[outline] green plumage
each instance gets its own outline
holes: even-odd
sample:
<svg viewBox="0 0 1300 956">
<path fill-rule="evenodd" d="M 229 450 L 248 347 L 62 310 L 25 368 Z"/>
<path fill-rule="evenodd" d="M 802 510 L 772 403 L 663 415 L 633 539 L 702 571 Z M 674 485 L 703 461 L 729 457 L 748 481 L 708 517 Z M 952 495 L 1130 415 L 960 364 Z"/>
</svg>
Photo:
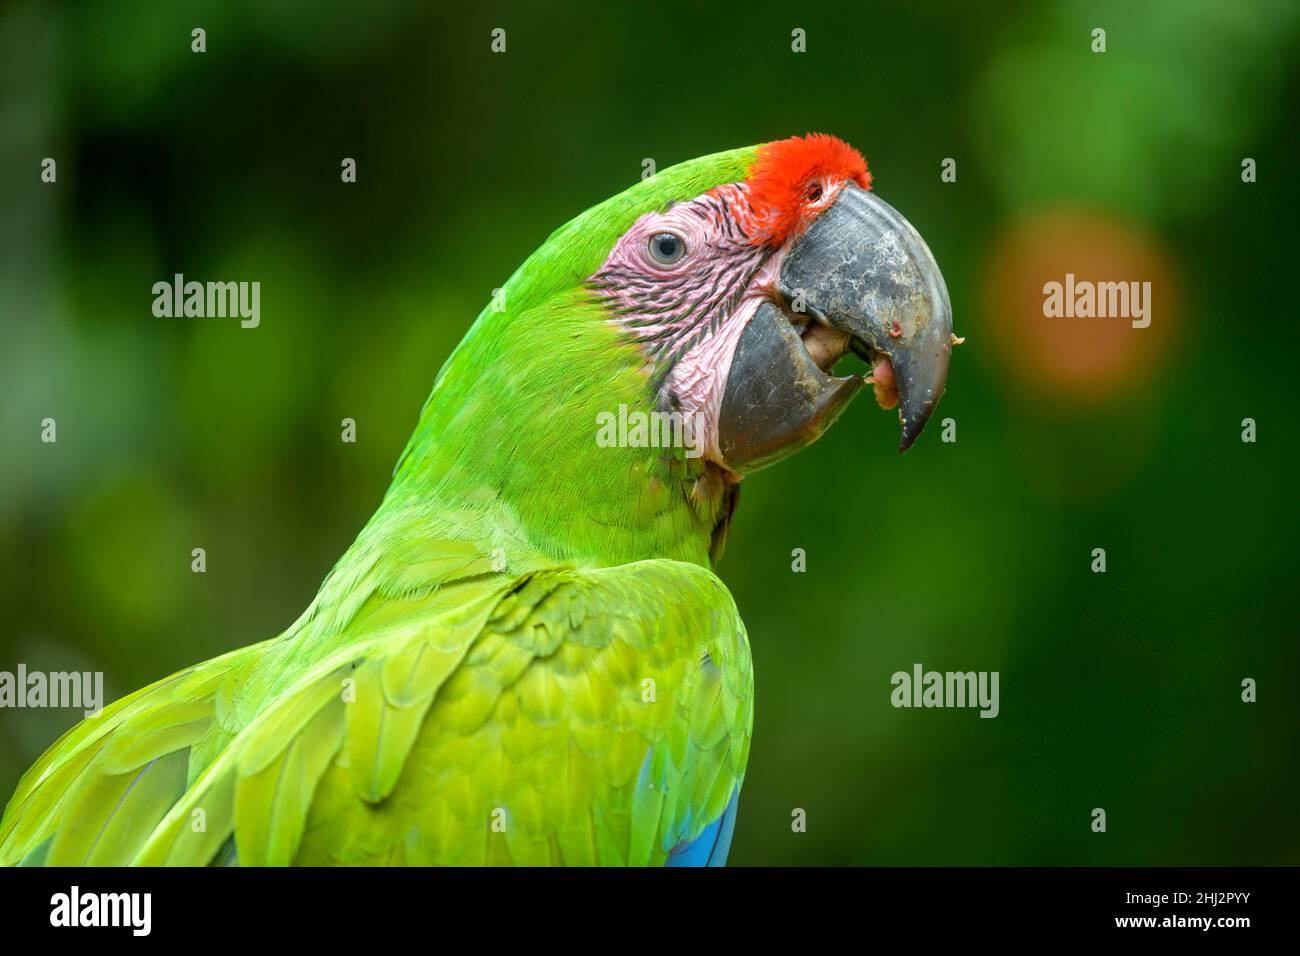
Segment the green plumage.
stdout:
<svg viewBox="0 0 1300 956">
<path fill-rule="evenodd" d="M 280 637 L 195 666 L 121 700 L 66 733 L 23 777 L 0 822 L 0 864 L 657 864 L 719 817 L 743 778 L 752 722 L 752 677 L 747 640 L 732 599 L 710 567 L 733 502 L 731 490 L 710 479 L 699 461 L 645 449 L 600 449 L 594 441 L 596 413 L 619 407 L 653 408 L 642 355 L 624 340 L 583 286 L 620 235 L 643 213 L 744 178 L 752 148 L 695 160 L 663 172 L 590 210 L 556 232 L 505 284 L 505 312 L 485 311 L 441 371 L 382 505 L 327 578 L 305 614 Z"/>
</svg>

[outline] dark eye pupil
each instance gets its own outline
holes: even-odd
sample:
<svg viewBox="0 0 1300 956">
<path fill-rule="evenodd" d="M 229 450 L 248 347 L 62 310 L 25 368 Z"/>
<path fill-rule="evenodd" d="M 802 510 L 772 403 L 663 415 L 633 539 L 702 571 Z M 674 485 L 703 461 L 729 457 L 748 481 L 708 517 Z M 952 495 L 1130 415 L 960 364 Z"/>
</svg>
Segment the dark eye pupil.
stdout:
<svg viewBox="0 0 1300 956">
<path fill-rule="evenodd" d="M 665 232 L 653 235 L 650 239 L 648 246 L 648 250 L 652 258 L 661 265 L 672 265 L 685 254 L 684 243 L 676 234 Z"/>
</svg>

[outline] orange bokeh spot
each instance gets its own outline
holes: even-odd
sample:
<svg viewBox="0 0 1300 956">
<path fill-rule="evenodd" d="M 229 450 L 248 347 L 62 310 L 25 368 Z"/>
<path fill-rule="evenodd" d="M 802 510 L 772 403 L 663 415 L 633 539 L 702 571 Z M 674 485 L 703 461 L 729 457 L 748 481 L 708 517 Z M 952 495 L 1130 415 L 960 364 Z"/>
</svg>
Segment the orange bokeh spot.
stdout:
<svg viewBox="0 0 1300 956">
<path fill-rule="evenodd" d="M 993 243 L 985 281 L 984 320 L 980 326 L 1006 379 L 1035 395 L 1072 408 L 1107 404 L 1149 388 L 1168 354 L 1179 320 L 1179 303 L 1173 267 L 1159 240 L 1144 228 L 1093 211 L 1056 209 L 1036 214 L 1008 227 Z M 1150 283 L 1149 297 L 1143 302 L 1151 321 L 1146 328 L 1135 328 L 1130 317 L 1046 316 L 1046 283 L 1067 284 L 1067 274 L 1073 275 L 1076 288 L 1085 283 Z"/>
</svg>

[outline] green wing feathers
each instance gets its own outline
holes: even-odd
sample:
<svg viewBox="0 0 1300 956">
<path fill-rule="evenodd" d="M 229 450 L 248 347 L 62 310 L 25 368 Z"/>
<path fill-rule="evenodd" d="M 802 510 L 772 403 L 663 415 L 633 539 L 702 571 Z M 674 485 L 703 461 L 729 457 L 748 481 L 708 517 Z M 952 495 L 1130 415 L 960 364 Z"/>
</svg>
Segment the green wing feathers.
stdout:
<svg viewBox="0 0 1300 956">
<path fill-rule="evenodd" d="M 749 647 L 731 598 L 716 577 L 698 565 L 649 560 L 607 570 L 545 569 L 514 578 L 486 575 L 450 602 L 440 590 L 407 592 L 399 614 L 393 597 L 356 610 L 352 632 L 307 667 L 292 667 L 311 613 L 284 637 L 210 661 L 146 688 L 74 727 L 24 776 L 0 823 L 0 863 L 61 865 L 512 864 L 656 864 L 718 817 L 743 777 L 753 720 Z"/>
<path fill-rule="evenodd" d="M 222 685 L 239 679 L 263 645 L 256 645 L 186 670 L 134 693 L 73 727 L 42 756 L 20 781 L 0 824 L 0 864 L 109 865 L 129 862 L 133 848 L 138 848 L 191 784 L 194 753 L 203 743 L 222 737 L 217 698 Z"/>
</svg>

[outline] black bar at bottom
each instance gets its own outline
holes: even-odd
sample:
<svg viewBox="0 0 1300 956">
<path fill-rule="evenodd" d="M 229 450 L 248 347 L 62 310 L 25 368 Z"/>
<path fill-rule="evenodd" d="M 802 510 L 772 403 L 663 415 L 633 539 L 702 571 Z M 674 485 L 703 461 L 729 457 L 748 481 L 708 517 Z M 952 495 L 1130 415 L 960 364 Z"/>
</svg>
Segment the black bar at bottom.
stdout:
<svg viewBox="0 0 1300 956">
<path fill-rule="evenodd" d="M 172 942 L 266 942 L 387 945 L 412 934 L 433 944 L 469 932 L 489 945 L 514 937 L 547 948 L 569 942 L 593 950 L 634 942 L 649 946 L 703 943 L 710 936 L 808 932 L 807 943 L 831 933 L 871 944 L 883 938 L 999 940 L 1130 936 L 1136 940 L 1205 938 L 1228 942 L 1263 931 L 1268 937 L 1290 928 L 1299 870 L 1292 868 L 1050 868 L 734 869 L 698 871 L 488 870 L 144 870 L 73 869 L 0 871 L 0 911 L 7 934 L 116 938 L 127 945 L 144 937 Z M 584 935 L 612 922 L 618 935 L 594 938 Z"/>
</svg>

